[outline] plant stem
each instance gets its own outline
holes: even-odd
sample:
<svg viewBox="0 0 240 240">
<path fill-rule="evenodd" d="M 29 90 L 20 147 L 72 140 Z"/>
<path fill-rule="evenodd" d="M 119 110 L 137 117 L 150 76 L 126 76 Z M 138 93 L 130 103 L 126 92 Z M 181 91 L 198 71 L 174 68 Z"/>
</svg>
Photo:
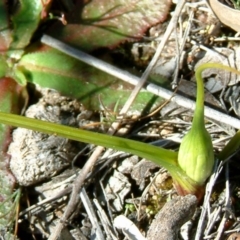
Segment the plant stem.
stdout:
<svg viewBox="0 0 240 240">
<path fill-rule="evenodd" d="M 1 123 L 17 127 L 21 127 L 41 132 L 48 134 L 55 134 L 69 139 L 98 145 L 114 149 L 131 153 L 142 157 L 150 160 L 167 168 L 177 166 L 177 153 L 172 151 L 161 148 L 144 143 L 132 140 L 114 136 L 107 135 L 103 134 L 75 128 L 54 123 L 44 121 L 6 113 L 0 112 L 0 121 Z M 155 160 L 159 158 L 159 161 Z"/>
<path fill-rule="evenodd" d="M 196 106 L 196 110 L 194 113 L 193 125 L 199 121 L 203 121 L 204 123 L 204 86 L 202 76 L 202 72 L 207 69 L 211 68 L 215 68 L 232 72 L 236 74 L 240 74 L 240 72 L 237 70 L 231 67 L 227 66 L 217 63 L 205 63 L 196 68 L 195 74 L 197 83 L 197 95 Z"/>
<path fill-rule="evenodd" d="M 46 44 L 70 56 L 86 63 L 101 70 L 122 80 L 133 85 L 137 85 L 140 80 L 138 77 L 133 75 L 128 72 L 115 67 L 78 50 L 74 48 L 51 37 L 44 35 L 41 41 Z M 189 109 L 194 110 L 195 106 L 195 102 L 190 99 L 177 94 L 172 98 L 173 92 L 169 90 L 155 84 L 151 83 L 146 83 L 146 90 L 156 95 L 166 99 L 171 99 L 171 101 L 175 102 L 179 105 L 185 108 Z M 205 113 L 206 117 L 213 118 L 211 119 L 217 120 L 221 119 L 221 122 L 225 123 L 235 128 L 240 128 L 240 120 L 218 111 L 207 106 L 205 106 Z M 200 66 L 199 69 L 200 70 L 202 66 Z M 209 67 L 204 67 L 205 69 Z"/>
<path fill-rule="evenodd" d="M 127 152 L 133 154 L 151 161 L 167 169 L 175 180 L 188 189 L 194 192 L 195 187 L 196 183 L 190 179 L 178 165 L 177 160 L 178 153 L 165 149 L 148 144 L 132 140 L 119 137 L 102 134 L 74 128 L 54 123 L 44 121 L 6 113 L 0 112 L 0 121 L 1 123 L 17 127 L 21 127 L 48 134 L 54 134 L 73 140 L 94 144 L 121 151 Z"/>
</svg>

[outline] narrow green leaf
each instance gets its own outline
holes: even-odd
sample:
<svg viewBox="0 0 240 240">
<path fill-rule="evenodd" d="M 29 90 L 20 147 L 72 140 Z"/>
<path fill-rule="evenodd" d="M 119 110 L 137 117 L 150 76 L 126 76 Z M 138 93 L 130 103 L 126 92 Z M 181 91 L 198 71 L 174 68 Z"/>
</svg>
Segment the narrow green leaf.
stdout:
<svg viewBox="0 0 240 240">
<path fill-rule="evenodd" d="M 0 122 L 17 127 L 22 127 L 49 134 L 56 134 L 63 137 L 73 140 L 100 145 L 106 147 L 128 152 L 149 159 L 157 164 L 161 163 L 162 166 L 169 168 L 169 166 L 177 166 L 177 153 L 169 150 L 164 149 L 154 146 L 132 140 L 122 138 L 98 133 L 70 127 L 54 123 L 46 122 L 39 120 L 11 114 L 0 112 Z"/>
<path fill-rule="evenodd" d="M 177 159 L 178 153 L 158 147 L 154 146 L 144 143 L 122 138 L 88 131 L 74 128 L 57 124 L 29 118 L 12 114 L 0 112 L 0 122 L 5 124 L 10 125 L 17 127 L 21 127 L 49 134 L 56 134 L 62 137 L 74 140 L 83 142 L 90 143 L 134 154 L 147 159 L 157 164 L 166 168 L 170 173 L 177 184 L 181 184 L 181 186 L 188 190 L 188 193 L 195 193 L 197 184 L 186 175 L 181 168 L 177 165 Z"/>
<path fill-rule="evenodd" d="M 240 131 L 238 131 L 231 139 L 223 149 L 218 155 L 217 158 L 220 160 L 225 160 L 227 159 L 238 150 L 239 150 L 240 146 Z"/>
</svg>

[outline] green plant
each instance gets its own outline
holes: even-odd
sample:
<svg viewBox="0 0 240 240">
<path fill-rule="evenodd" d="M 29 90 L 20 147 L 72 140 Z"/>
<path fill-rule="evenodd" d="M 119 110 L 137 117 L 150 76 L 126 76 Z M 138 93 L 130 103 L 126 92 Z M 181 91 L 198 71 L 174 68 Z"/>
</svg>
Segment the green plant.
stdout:
<svg viewBox="0 0 240 240">
<path fill-rule="evenodd" d="M 107 96 L 112 96 L 107 92 L 110 85 L 112 89 L 118 89 L 119 94 L 128 96 L 129 91 L 120 93 L 119 81 L 115 81 L 107 75 L 36 41 L 31 40 L 41 21 L 48 21 L 47 16 L 52 0 L 44 1 L 20 0 L 17 9 L 7 10 L 6 0 L 0 3 L 0 20 L 1 24 L 0 35 L 0 75 L 1 79 L 0 86 L 0 115 L 1 129 L 1 151 L 6 152 L 6 144 L 9 140 L 10 134 L 10 128 L 4 124 L 18 127 L 22 127 L 51 134 L 54 134 L 79 141 L 87 142 L 128 152 L 148 159 L 168 169 L 174 179 L 175 185 L 180 194 L 192 193 L 197 195 L 201 195 L 205 181 L 212 171 L 213 155 L 211 140 L 205 129 L 203 117 L 204 111 L 201 72 L 205 69 L 211 67 L 221 68 L 234 72 L 237 70 L 216 64 L 206 64 L 197 69 L 196 74 L 198 86 L 197 103 L 192 128 L 181 145 L 179 155 L 175 152 L 126 139 L 86 131 L 15 115 L 10 113 L 19 114 L 28 97 L 25 87 L 27 82 L 55 89 L 66 95 L 80 99 L 90 107 L 99 101 L 92 97 L 92 92 Z M 68 22 L 67 26 L 63 26 L 59 21 L 46 30 L 49 32 L 72 45 L 89 51 L 101 47 L 113 47 L 126 40 L 132 41 L 140 37 L 147 28 L 163 20 L 166 16 L 169 9 L 169 1 L 161 1 L 161 4 L 155 5 L 155 1 L 126 1 L 127 4 L 121 4 L 117 1 L 111 1 L 116 5 L 109 5 L 107 0 L 94 0 L 83 6 L 83 1 L 77 1 L 78 7 L 73 6 L 71 10 L 65 14 Z M 12 200 L 12 189 L 14 182 L 9 178 L 6 160 L 2 154 L 1 176 L 0 181 L 2 188 L 1 199 Z M 219 155 L 220 159 L 226 158 L 238 147 L 239 132 Z M 0 205 L 0 213 L 5 216 L 10 208 L 4 209 L 7 201 L 2 201 Z M 197 151 L 192 147 L 195 134 L 199 136 L 196 141 L 201 143 Z M 133 36 L 129 36 L 129 23 L 134 31 Z M 7 226 L 7 221 L 2 217 L 0 225 Z M 118 99 L 110 99 L 106 105 L 114 103 Z M 146 16 L 142 10 L 147 8 L 150 15 Z M 24 104 L 17 107 L 20 98 Z M 189 156 L 185 160 L 185 154 L 190 152 Z M 152 96 L 148 94 L 147 98 L 151 100 Z M 81 16 L 74 20 L 73 16 Z M 146 103 L 146 99 L 141 97 L 144 103 Z M 140 23 L 144 15 L 144 22 Z M 129 18 L 136 20 L 129 22 Z M 126 97 L 120 100 L 124 102 Z M 163 13 L 160 18 L 159 12 Z M 86 75 L 88 83 L 86 85 Z M 140 109 L 144 105 L 140 104 Z M 199 160 L 201 164 L 196 164 Z M 138 3 L 146 5 L 138 5 Z M 82 14 L 79 12 L 81 8 Z"/>
<path fill-rule="evenodd" d="M 240 1 L 238 0 L 233 0 L 231 1 L 234 6 L 234 8 L 239 10 L 240 8 Z"/>
<path fill-rule="evenodd" d="M 51 123 L 12 114 L 0 112 L 0 122 L 17 127 L 21 127 L 50 134 L 54 134 L 74 140 L 90 143 L 131 153 L 152 161 L 166 168 L 171 174 L 180 194 L 185 194 L 190 193 L 198 195 L 203 192 L 200 190 L 204 187 L 205 181 L 211 173 L 214 162 L 212 144 L 209 136 L 204 127 L 204 104 L 203 106 L 204 97 L 203 86 L 201 74 L 206 68 L 215 68 L 224 69 L 235 73 L 239 73 L 237 70 L 220 64 L 208 63 L 202 65 L 196 70 L 197 86 L 197 101 L 192 128 L 186 136 L 180 148 L 180 154 L 172 151 L 143 143 L 123 138 L 96 133 Z M 224 155 L 219 154 L 220 159 L 228 157 L 236 146 L 230 142 L 226 147 L 228 151 L 226 154 L 224 149 Z M 193 140 L 194 136 L 192 136 L 193 132 L 197 138 Z M 196 144 L 200 146 L 199 148 L 195 149 Z M 239 146 L 240 142 L 235 145 Z M 185 159 L 186 153 L 188 154 Z"/>
<path fill-rule="evenodd" d="M 111 76 L 40 43 L 39 39 L 43 33 L 55 34 L 62 40 L 66 38 L 68 43 L 85 51 L 91 51 L 101 47 L 106 48 L 113 48 L 125 41 L 133 41 L 141 37 L 148 28 L 164 20 L 168 13 L 171 3 L 167 0 L 162 1 L 157 6 L 153 0 L 147 1 L 114 0 L 110 2 L 106 0 L 80 1 L 60 1 L 55 1 L 58 4 L 52 4 L 54 0 L 21 0 L 15 1 L 5 0 L 0 2 L 0 104 L 0 111 L 5 112 L 20 114 L 26 105 L 28 100 L 27 83 L 37 84 L 43 87 L 53 88 L 66 95 L 80 100 L 88 110 L 98 110 L 99 104 L 98 97 L 100 93 L 104 100 L 104 106 L 111 108 L 111 104 L 115 102 L 122 96 L 120 107 L 124 103 L 131 89 L 120 81 Z M 0 215 L 5 215 L 13 203 L 12 196 L 15 180 L 9 170 L 9 157 L 6 153 L 8 145 L 11 140 L 11 128 L 0 123 L 0 149 L 1 153 L 0 162 Z M 147 102 L 151 100 L 153 95 L 146 92 L 140 94 L 133 109 L 141 112 Z M 0 229 L 5 229 L 8 224 L 8 217 L 0 218 Z M 116 99 L 114 94 L 108 94 L 117 88 L 119 94 Z M 61 17 L 53 16 L 50 12 L 60 13 Z M 129 26 L 131 30 L 131 36 L 129 32 Z M 146 9 L 148 13 L 144 14 Z M 134 19 L 134 21 L 127 20 Z"/>
</svg>

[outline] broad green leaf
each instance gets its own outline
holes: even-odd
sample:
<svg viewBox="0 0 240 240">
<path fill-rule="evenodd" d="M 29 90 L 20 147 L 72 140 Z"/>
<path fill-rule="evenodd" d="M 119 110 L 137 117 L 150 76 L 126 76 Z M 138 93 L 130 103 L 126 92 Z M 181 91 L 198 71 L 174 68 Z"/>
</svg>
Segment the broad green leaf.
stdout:
<svg viewBox="0 0 240 240">
<path fill-rule="evenodd" d="M 29 43 L 33 35 L 39 24 L 41 16 L 41 13 L 43 9 L 42 2 L 41 0 L 20 0 L 18 8 L 15 13 L 11 16 L 11 18 L 13 25 L 13 41 L 11 44 L 8 55 L 14 58 L 18 59 L 23 54 L 24 50 L 24 49 Z"/>
<path fill-rule="evenodd" d="M 19 63 L 17 70 L 22 72 L 28 81 L 41 86 L 55 89 L 64 95 L 76 98 L 89 109 L 97 110 L 101 109 L 101 104 L 112 110 L 118 101 L 120 109 L 122 107 L 129 95 L 133 87 L 103 72 L 74 59 L 58 51 L 45 46 L 43 46 L 39 52 L 26 54 L 22 58 Z M 138 116 L 145 108 L 146 112 L 162 102 L 163 100 L 146 91 L 142 91 L 138 96 L 131 110 L 133 111 L 137 111 Z"/>
<path fill-rule="evenodd" d="M 143 37 L 144 32 L 150 27 L 165 20 L 169 12 L 171 1 L 167 0 L 156 1 L 154 0 L 116 0 L 112 1 L 104 0 L 92 0 L 83 5 L 83 1 L 79 1 L 75 8 L 71 12 L 66 14 L 67 24 L 65 27 L 59 22 L 49 30 L 48 34 L 53 36 L 75 47 L 83 49 L 87 51 L 101 47 L 114 47 L 120 43 L 126 41 L 135 41 Z"/>
</svg>

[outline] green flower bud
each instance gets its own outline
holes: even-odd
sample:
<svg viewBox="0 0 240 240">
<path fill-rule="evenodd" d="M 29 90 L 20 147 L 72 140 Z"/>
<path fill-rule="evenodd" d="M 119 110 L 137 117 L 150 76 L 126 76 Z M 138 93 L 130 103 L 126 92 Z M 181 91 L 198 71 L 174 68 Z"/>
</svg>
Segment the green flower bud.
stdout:
<svg viewBox="0 0 240 240">
<path fill-rule="evenodd" d="M 181 143 L 178 155 L 178 164 L 182 169 L 190 178 L 196 182 L 196 184 L 202 186 L 206 180 L 212 172 L 213 167 L 214 163 L 214 155 L 212 143 L 210 135 L 205 128 L 203 122 L 203 126 L 197 126 L 193 124 L 192 128 L 183 139 L 182 143 Z"/>
<path fill-rule="evenodd" d="M 211 138 L 205 127 L 204 116 L 204 89 L 203 80 L 201 76 L 202 72 L 207 68 L 211 67 L 211 64 L 203 64 L 198 67 L 195 72 L 197 83 L 197 90 L 196 107 L 194 113 L 192 125 L 191 129 L 186 135 L 181 143 L 178 155 L 178 163 L 180 167 L 186 174 L 190 178 L 195 182 L 197 186 L 203 186 L 206 180 L 211 174 L 213 169 L 214 161 L 214 153 Z M 213 67 L 218 67 L 220 66 L 213 65 Z"/>
</svg>

